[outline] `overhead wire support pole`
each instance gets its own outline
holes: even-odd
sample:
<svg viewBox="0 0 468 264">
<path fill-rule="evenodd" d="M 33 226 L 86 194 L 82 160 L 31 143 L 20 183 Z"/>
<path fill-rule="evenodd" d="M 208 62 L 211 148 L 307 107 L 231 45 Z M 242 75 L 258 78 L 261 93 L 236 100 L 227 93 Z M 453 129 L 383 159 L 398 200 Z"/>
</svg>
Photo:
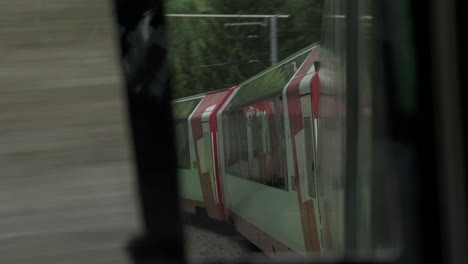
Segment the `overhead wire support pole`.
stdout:
<svg viewBox="0 0 468 264">
<path fill-rule="evenodd" d="M 271 62 L 271 66 L 273 66 L 277 63 L 278 59 L 278 45 L 277 26 L 277 16 L 272 16 L 274 17 L 270 17 L 270 46 Z"/>
</svg>

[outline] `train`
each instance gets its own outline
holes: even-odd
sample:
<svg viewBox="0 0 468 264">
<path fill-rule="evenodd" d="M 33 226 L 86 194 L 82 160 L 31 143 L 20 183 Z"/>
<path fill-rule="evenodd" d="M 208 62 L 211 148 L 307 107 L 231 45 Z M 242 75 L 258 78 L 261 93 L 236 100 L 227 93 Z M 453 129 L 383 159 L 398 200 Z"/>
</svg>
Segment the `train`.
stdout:
<svg viewBox="0 0 468 264">
<path fill-rule="evenodd" d="M 238 231 L 268 254 L 319 255 L 327 257 L 313 260 L 331 262 L 350 263 L 418 263 L 435 262 L 466 263 L 467 255 L 466 246 L 466 146 L 465 141 L 467 104 L 463 104 L 467 75 L 462 59 L 466 42 L 460 22 L 465 20 L 461 1 L 429 1 L 426 6 L 413 1 L 329 0 L 324 2 L 320 41 L 235 87 L 229 89 L 178 99 L 172 103 L 175 117 L 179 176 L 184 210 L 231 223 Z M 139 163 L 156 165 L 139 174 L 141 195 L 149 237 L 148 247 L 160 245 L 169 241 L 181 245 L 177 210 L 173 210 L 177 191 L 168 187 L 178 179 L 168 170 L 173 167 L 169 159 L 173 148 L 170 143 L 160 150 L 151 140 L 145 141 L 152 133 L 141 133 L 136 139 L 149 149 L 159 151 L 157 159 L 140 151 Z M 164 185 L 148 179 L 158 173 L 170 175 Z M 157 117 L 159 112 L 141 111 L 143 116 Z M 153 134 L 164 133 L 154 121 Z M 157 217 L 162 208 L 166 210 L 165 218 Z M 161 160 L 161 154 L 169 154 Z"/>
<path fill-rule="evenodd" d="M 266 253 L 271 255 L 290 254 L 303 256 L 320 255 L 334 246 L 328 226 L 322 224 L 328 217 L 320 211 L 325 209 L 318 196 L 317 177 L 317 156 L 319 104 L 320 85 L 318 75 L 320 68 L 320 43 L 314 43 L 235 87 L 173 100 L 172 105 L 176 136 L 177 169 L 179 177 L 183 211 L 194 214 L 203 214 L 210 218 L 231 223 L 237 231 Z"/>
</svg>

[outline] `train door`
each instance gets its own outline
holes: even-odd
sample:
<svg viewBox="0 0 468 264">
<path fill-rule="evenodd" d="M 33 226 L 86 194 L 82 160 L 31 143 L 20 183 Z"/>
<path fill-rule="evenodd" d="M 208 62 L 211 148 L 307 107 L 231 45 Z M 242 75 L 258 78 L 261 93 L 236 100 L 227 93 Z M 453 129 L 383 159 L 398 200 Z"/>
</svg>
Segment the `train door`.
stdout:
<svg viewBox="0 0 468 264">
<path fill-rule="evenodd" d="M 193 208 L 189 205 L 197 204 L 203 202 L 203 194 L 200 179 L 198 176 L 197 163 L 193 133 L 192 118 L 203 97 L 189 99 L 173 103 L 173 115 L 174 115 L 177 138 L 176 145 L 177 161 L 177 171 L 180 181 L 180 185 L 182 196 L 186 201 L 189 201 L 184 207 L 187 211 L 195 213 L 195 205 L 192 210 L 187 208 Z"/>
<path fill-rule="evenodd" d="M 200 164 L 200 168 L 201 174 L 206 174 L 206 176 L 210 178 L 212 190 L 213 198 L 216 203 L 219 203 L 217 189 L 217 183 L 214 171 L 214 168 L 213 141 L 211 129 L 210 116 L 217 105 L 214 105 L 207 108 L 204 112 L 201 118 L 202 124 L 203 138 L 197 141 L 197 147 L 199 151 Z"/>
<path fill-rule="evenodd" d="M 311 80 L 316 73 L 312 73 L 301 81 L 300 90 L 300 96 L 302 115 L 304 128 L 303 132 L 304 142 L 304 152 L 305 156 L 304 171 L 301 178 L 301 190 L 306 190 L 302 192 L 301 191 L 302 201 L 311 200 L 313 205 L 311 209 L 314 211 L 315 221 L 312 221 L 316 226 L 318 233 L 320 243 L 320 247 L 323 255 L 322 237 L 320 203 L 318 192 L 317 165 L 317 120 L 315 117 L 311 89 Z"/>
</svg>

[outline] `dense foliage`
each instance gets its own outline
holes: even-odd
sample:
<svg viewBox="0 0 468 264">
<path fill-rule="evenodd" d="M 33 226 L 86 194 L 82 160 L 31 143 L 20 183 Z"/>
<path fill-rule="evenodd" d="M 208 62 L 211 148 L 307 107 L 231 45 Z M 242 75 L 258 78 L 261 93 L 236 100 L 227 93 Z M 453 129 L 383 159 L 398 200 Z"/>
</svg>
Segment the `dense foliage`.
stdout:
<svg viewBox="0 0 468 264">
<path fill-rule="evenodd" d="M 170 60 L 174 74 L 172 81 L 174 89 L 173 96 L 176 98 L 208 91 L 226 88 L 236 85 L 270 66 L 270 30 L 269 25 L 263 26 L 258 25 L 240 26 L 225 26 L 225 23 L 254 22 L 269 22 L 262 19 L 244 19 L 232 18 L 228 19 L 212 18 L 178 18 L 169 17 Z M 285 58 L 308 45 L 319 40 L 323 0 L 208 0 L 167 0 L 166 13 L 215 14 L 290 14 L 290 18 L 278 19 L 278 54 L 280 60 Z"/>
</svg>

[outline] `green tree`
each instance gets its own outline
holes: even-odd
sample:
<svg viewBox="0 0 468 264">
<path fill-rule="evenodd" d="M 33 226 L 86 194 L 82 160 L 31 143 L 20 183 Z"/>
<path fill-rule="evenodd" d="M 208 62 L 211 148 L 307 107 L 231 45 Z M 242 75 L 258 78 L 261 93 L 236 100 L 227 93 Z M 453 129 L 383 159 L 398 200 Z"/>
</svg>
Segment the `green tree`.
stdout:
<svg viewBox="0 0 468 264">
<path fill-rule="evenodd" d="M 174 98 L 226 88 L 239 84 L 254 75 L 270 66 L 270 36 L 269 27 L 255 26 L 245 26 L 225 27 L 225 23 L 262 21 L 262 19 L 176 18 L 169 18 L 170 60 L 173 72 Z M 290 18 L 278 20 L 279 59 L 283 59 L 295 52 L 314 42 L 319 40 L 323 0 L 259 0 L 255 1 L 247 0 L 173 0 L 167 2 L 167 13 L 198 13 L 207 12 L 215 14 L 291 14 Z"/>
</svg>

